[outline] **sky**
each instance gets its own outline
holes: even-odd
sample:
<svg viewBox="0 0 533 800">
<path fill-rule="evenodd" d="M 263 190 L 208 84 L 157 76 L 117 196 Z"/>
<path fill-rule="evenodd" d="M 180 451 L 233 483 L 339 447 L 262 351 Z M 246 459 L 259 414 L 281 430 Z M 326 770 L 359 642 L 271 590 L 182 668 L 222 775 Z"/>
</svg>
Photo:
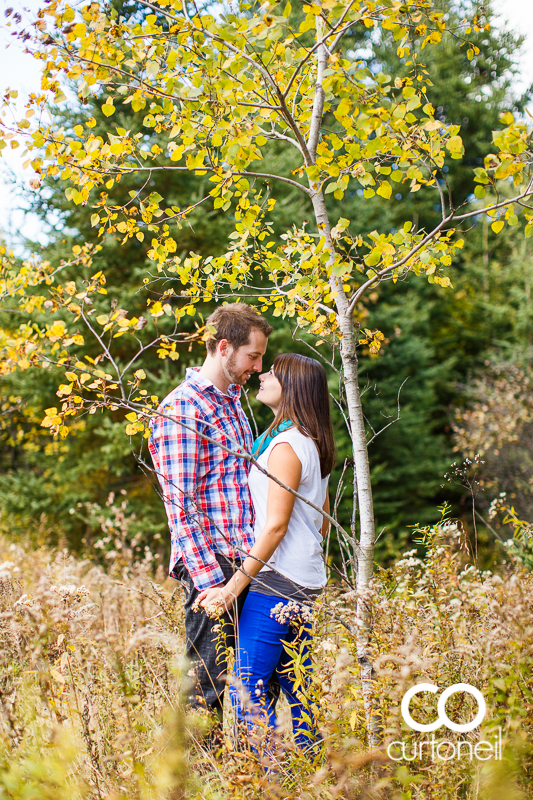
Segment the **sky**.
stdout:
<svg viewBox="0 0 533 800">
<path fill-rule="evenodd" d="M 22 148 L 0 158 L 0 230 L 10 246 L 21 255 L 24 250 L 21 239 L 26 236 L 45 245 L 47 238 L 46 233 L 42 228 L 42 224 L 34 215 L 26 213 L 21 206 L 22 202 L 13 188 L 12 181 L 13 175 L 19 184 L 27 187 L 33 172 L 29 167 L 25 172 L 22 168 L 23 161 Z M 40 88 L 39 63 L 29 55 L 25 54 L 20 44 L 10 36 L 11 29 L 7 24 L 10 19 L 4 16 L 8 7 L 21 14 L 24 20 L 30 22 L 35 18 L 35 14 L 42 4 L 41 0 L 0 0 L 0 93 L 4 93 L 7 88 L 18 89 L 22 104 L 25 95 Z M 527 37 L 520 60 L 521 80 L 516 86 L 517 95 L 533 82 L 533 0 L 493 0 L 494 9 L 501 17 L 501 21 Z"/>
</svg>

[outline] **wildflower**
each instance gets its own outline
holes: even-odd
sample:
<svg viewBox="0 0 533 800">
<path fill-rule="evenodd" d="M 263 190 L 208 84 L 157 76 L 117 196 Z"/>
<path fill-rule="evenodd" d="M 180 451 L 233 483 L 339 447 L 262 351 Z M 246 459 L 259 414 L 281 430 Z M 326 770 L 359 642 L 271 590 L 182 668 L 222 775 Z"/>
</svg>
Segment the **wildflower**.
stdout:
<svg viewBox="0 0 533 800">
<path fill-rule="evenodd" d="M 78 602 L 90 594 L 89 590 L 84 586 L 77 587 L 73 585 L 60 585 L 58 586 L 52 586 L 50 591 L 60 596 L 63 601 L 68 601 L 70 600 Z"/>
<path fill-rule="evenodd" d="M 14 607 L 21 606 L 19 607 L 39 608 L 39 604 L 32 597 L 25 593 L 14 603 Z"/>
<path fill-rule="evenodd" d="M 303 624 L 313 622 L 313 613 L 310 607 L 296 603 L 293 599 L 286 603 L 282 602 L 278 603 L 270 612 L 270 616 L 281 624 L 288 624 L 292 627 L 297 627 Z"/>
<path fill-rule="evenodd" d="M 197 598 L 192 607 L 192 611 L 196 613 L 204 610 L 208 617 L 215 619 L 220 619 L 223 615 L 225 611 L 225 607 L 224 603 L 221 599 L 213 601 L 201 607 Z"/>
<path fill-rule="evenodd" d="M 15 564 L 11 561 L 5 561 L 0 564 L 0 577 L 5 578 L 9 578 L 12 571 L 14 571 Z"/>
</svg>

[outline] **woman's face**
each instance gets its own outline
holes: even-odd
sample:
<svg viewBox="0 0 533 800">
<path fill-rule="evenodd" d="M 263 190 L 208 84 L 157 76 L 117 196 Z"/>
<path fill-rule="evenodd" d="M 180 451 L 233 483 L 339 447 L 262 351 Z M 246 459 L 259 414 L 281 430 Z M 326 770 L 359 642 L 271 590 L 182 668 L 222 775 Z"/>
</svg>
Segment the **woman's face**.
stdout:
<svg viewBox="0 0 533 800">
<path fill-rule="evenodd" d="M 275 414 L 281 402 L 282 388 L 280 383 L 274 374 L 272 366 L 269 371 L 264 373 L 259 376 L 260 384 L 260 389 L 257 395 L 257 399 L 272 409 Z"/>
</svg>

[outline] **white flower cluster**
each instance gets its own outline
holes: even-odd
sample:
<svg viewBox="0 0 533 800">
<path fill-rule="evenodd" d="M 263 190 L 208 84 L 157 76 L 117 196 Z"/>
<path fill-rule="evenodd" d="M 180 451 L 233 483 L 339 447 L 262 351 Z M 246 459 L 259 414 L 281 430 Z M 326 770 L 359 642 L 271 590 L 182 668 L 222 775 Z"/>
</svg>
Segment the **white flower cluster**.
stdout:
<svg viewBox="0 0 533 800">
<path fill-rule="evenodd" d="M 318 648 L 325 652 L 334 652 L 338 649 L 336 644 L 327 638 L 318 644 Z"/>
<path fill-rule="evenodd" d="M 209 617 L 213 619 L 220 619 L 224 614 L 226 610 L 224 602 L 222 599 L 217 599 L 208 603 L 204 606 L 200 606 L 198 598 L 192 605 L 191 609 L 194 613 L 203 612 Z"/>
<path fill-rule="evenodd" d="M 39 609 L 40 607 L 38 602 L 32 597 L 25 593 L 14 603 L 15 607 L 19 606 L 23 607 L 27 607 L 35 609 Z"/>
<path fill-rule="evenodd" d="M 493 499 L 489 507 L 488 514 L 488 518 L 492 520 L 496 515 L 499 510 L 504 507 L 506 500 L 506 492 L 501 492 L 497 497 Z"/>
<path fill-rule="evenodd" d="M 0 564 L 0 579 L 9 579 L 12 573 L 18 573 L 20 570 L 18 566 L 16 566 L 14 562 L 7 560 Z"/>
<path fill-rule="evenodd" d="M 299 604 L 293 600 L 289 600 L 291 601 L 278 603 L 270 612 L 270 616 L 281 624 L 288 624 L 294 627 L 313 622 L 313 610 L 308 606 Z"/>
<path fill-rule="evenodd" d="M 85 597 L 89 596 L 90 592 L 85 586 L 76 587 L 75 585 L 60 585 L 58 586 L 52 586 L 51 591 L 61 597 L 64 601 L 71 600 L 80 601 Z"/>
<path fill-rule="evenodd" d="M 416 567 L 421 567 L 423 564 L 422 560 L 415 556 L 417 552 L 416 548 L 408 551 L 403 554 L 403 558 L 399 560 L 396 564 L 396 569 L 408 569 Z"/>
</svg>

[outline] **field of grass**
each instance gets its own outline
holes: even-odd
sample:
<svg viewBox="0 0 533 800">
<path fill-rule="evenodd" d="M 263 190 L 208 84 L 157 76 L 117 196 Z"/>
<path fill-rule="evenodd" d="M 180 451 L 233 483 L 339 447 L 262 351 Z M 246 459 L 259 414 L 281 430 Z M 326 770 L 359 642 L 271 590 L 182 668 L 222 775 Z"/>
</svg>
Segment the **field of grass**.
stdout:
<svg viewBox="0 0 533 800">
<path fill-rule="evenodd" d="M 101 562 L 12 540 L 6 533 L 0 539 L 0 800 L 131 800 L 295 797 L 305 800 L 376 797 L 400 800 L 444 800 L 448 798 L 516 800 L 533 796 L 532 734 L 533 730 L 533 575 L 513 564 L 503 567 L 498 575 L 476 570 L 468 561 L 457 527 L 443 525 L 421 531 L 427 555 L 421 560 L 413 550 L 390 571 L 377 571 L 371 599 L 374 609 L 373 650 L 375 669 L 374 710 L 380 715 L 385 746 L 380 754 L 367 752 L 365 712 L 361 692 L 353 627 L 353 593 L 332 585 L 317 604 L 315 662 L 309 699 L 315 706 L 324 745 L 313 761 L 300 755 L 291 742 L 288 707 L 282 701 L 275 765 L 266 767 L 234 729 L 230 708 L 226 708 L 224 738 L 213 748 L 201 744 L 211 722 L 186 710 L 184 692 L 191 666 L 182 663 L 184 640 L 182 587 L 167 578 L 150 553 L 137 563 L 119 550 Z M 409 685 L 423 682 L 436 683 L 441 690 L 458 682 L 470 683 L 480 689 L 488 706 L 483 726 L 464 736 L 444 729 L 436 733 L 444 739 L 492 740 L 501 727 L 502 760 L 440 759 L 390 762 L 385 747 L 393 740 L 405 741 L 407 752 L 421 736 L 403 724 L 398 705 Z M 477 713 L 468 695 L 456 694 L 447 702 L 447 716 L 461 722 Z M 431 704 L 412 702 L 412 716 L 424 723 L 435 719 L 437 699 Z"/>
</svg>

